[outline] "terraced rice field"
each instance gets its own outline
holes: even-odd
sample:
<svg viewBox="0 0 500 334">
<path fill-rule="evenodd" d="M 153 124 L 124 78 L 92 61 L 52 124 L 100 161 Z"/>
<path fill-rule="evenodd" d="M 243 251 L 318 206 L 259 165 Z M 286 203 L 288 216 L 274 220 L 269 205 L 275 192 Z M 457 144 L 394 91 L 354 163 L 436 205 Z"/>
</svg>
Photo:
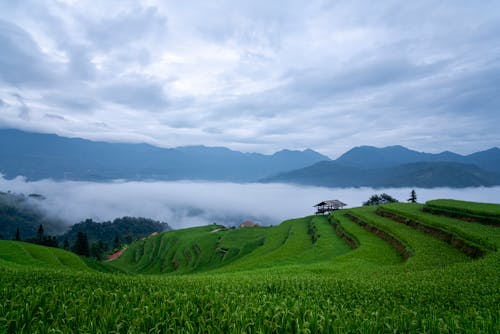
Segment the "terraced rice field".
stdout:
<svg viewBox="0 0 500 334">
<path fill-rule="evenodd" d="M 171 332 L 278 333 L 300 332 L 305 333 L 406 333 L 411 332 L 500 333 L 500 262 L 497 250 L 500 243 L 500 233 L 497 227 L 425 212 L 421 204 L 392 204 L 379 207 L 366 207 L 337 211 L 329 216 L 314 216 L 286 221 L 278 226 L 237 229 L 228 229 L 215 225 L 169 232 L 133 243 L 118 260 L 89 268 L 77 257 L 63 251 L 44 248 L 11 241 L 0 242 L 0 332 L 45 333 L 49 332 L 140 333 L 144 332 L 161 333 Z M 480 256 L 467 250 L 469 246 L 481 249 Z M 108 273 L 100 272 L 95 268 L 122 272 Z M 47 252 L 58 255 L 50 257 Z"/>
<path fill-rule="evenodd" d="M 458 218 L 463 220 L 470 221 L 497 226 L 500 226 L 500 213 L 498 210 L 498 205 L 489 203 L 474 203 L 449 199 L 447 200 L 437 200 L 427 201 L 422 210 L 432 213 Z"/>
</svg>

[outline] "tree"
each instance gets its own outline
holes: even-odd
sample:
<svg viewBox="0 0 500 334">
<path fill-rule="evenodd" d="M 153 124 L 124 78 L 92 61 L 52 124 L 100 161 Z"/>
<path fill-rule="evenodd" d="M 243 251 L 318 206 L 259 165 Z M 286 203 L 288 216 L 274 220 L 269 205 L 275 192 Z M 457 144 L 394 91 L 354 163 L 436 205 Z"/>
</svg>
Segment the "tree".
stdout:
<svg viewBox="0 0 500 334">
<path fill-rule="evenodd" d="M 44 231 L 43 226 L 44 225 L 40 224 L 38 229 L 37 236 L 37 240 L 39 244 L 43 244 L 44 240 Z"/>
<path fill-rule="evenodd" d="M 90 255 L 88 240 L 87 236 L 86 234 L 82 232 L 78 232 L 76 241 L 72 249 L 73 252 L 79 255 L 87 257 Z"/>
<path fill-rule="evenodd" d="M 69 242 L 67 238 L 65 238 L 63 244 L 63 249 L 67 250 L 71 249 L 70 248 Z"/>
<path fill-rule="evenodd" d="M 412 189 L 410 196 L 410 197 L 407 201 L 411 203 L 417 203 L 417 197 L 416 193 L 414 189 Z"/>
<path fill-rule="evenodd" d="M 126 235 L 125 238 L 125 243 L 129 244 L 133 242 L 133 237 L 130 233 Z"/>
<path fill-rule="evenodd" d="M 376 194 L 371 196 L 368 201 L 364 202 L 362 206 L 381 205 L 379 204 L 394 203 L 399 201 L 397 200 L 391 196 L 385 193 L 383 193 L 379 195 Z"/>
<path fill-rule="evenodd" d="M 380 194 L 381 202 L 380 204 L 391 203 L 397 203 L 398 201 L 398 200 L 389 195 L 385 193 Z"/>
<path fill-rule="evenodd" d="M 58 242 L 56 236 L 48 236 L 45 242 L 45 245 L 56 248 L 58 248 Z"/>
<path fill-rule="evenodd" d="M 381 199 L 380 199 L 379 195 L 375 194 L 376 195 L 372 195 L 367 201 L 363 203 L 363 207 L 364 206 L 378 205 L 379 204 Z"/>
<path fill-rule="evenodd" d="M 115 237 L 113 247 L 115 249 L 120 249 L 122 244 L 121 243 L 120 238 L 118 234 L 115 234 Z"/>
<path fill-rule="evenodd" d="M 99 261 L 103 259 L 105 250 L 104 247 L 105 249 L 103 242 L 100 240 L 96 242 L 93 242 L 90 248 L 90 256 L 94 258 Z"/>
<path fill-rule="evenodd" d="M 20 231 L 18 227 L 16 230 L 15 240 L 18 241 L 20 241 L 21 240 L 20 235 Z"/>
</svg>

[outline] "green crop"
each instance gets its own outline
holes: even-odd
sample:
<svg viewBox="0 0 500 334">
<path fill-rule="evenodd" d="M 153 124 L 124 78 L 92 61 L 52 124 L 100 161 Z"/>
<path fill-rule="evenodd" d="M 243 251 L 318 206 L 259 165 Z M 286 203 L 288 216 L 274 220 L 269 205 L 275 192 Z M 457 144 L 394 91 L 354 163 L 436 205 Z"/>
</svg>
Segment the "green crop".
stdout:
<svg viewBox="0 0 500 334">
<path fill-rule="evenodd" d="M 327 333 L 498 333 L 500 329 L 500 258 L 495 250 L 478 259 L 472 260 L 448 244 L 376 214 L 376 207 L 334 211 L 331 217 L 344 232 L 355 239 L 357 247 L 353 250 L 340 238 L 325 216 L 306 217 L 287 221 L 278 226 L 237 229 L 222 229 L 214 225 L 164 233 L 132 244 L 120 259 L 110 263 L 90 263 L 90 268 L 77 257 L 67 252 L 11 241 L 0 241 L 0 333 Z M 390 244 L 359 226 L 346 216 L 347 212 L 388 233 L 413 251 L 406 262 Z M 490 234 L 489 242 L 496 245 L 500 242 L 495 227 L 461 221 L 455 228 L 466 236 L 481 239 Z M 445 226 L 456 224 L 456 220 L 421 212 L 418 206 L 393 207 L 401 214 L 414 215 Z M 119 270 L 128 274 L 116 272 L 105 273 L 90 269 Z M 314 243 L 310 231 L 311 225 L 317 237 Z"/>
<path fill-rule="evenodd" d="M 463 201 L 447 199 L 441 199 L 437 200 L 426 201 L 426 205 L 458 210 L 456 211 L 461 211 L 479 215 L 495 217 L 500 219 L 500 209 L 498 204 L 486 203 L 479 203 Z"/>
<path fill-rule="evenodd" d="M 500 212 L 499 205 L 488 203 L 476 203 L 453 200 L 433 200 L 428 202 L 424 205 L 423 210 L 431 213 L 435 213 L 452 217 L 460 218 L 467 221 L 473 221 L 493 225 L 500 226 Z"/>
</svg>

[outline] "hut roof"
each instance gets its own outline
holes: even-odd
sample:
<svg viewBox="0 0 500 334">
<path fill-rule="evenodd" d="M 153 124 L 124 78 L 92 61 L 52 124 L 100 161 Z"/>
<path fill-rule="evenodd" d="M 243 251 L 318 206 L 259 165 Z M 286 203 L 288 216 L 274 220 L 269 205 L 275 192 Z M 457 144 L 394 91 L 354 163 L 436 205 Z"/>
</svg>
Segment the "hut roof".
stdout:
<svg viewBox="0 0 500 334">
<path fill-rule="evenodd" d="M 323 201 L 315 205 L 314 207 L 324 206 L 333 207 L 342 207 L 348 205 L 338 200 L 326 200 L 328 201 Z"/>
<path fill-rule="evenodd" d="M 243 227 L 252 227 L 259 226 L 254 222 L 250 221 L 246 221 L 240 224 L 240 228 Z"/>
</svg>

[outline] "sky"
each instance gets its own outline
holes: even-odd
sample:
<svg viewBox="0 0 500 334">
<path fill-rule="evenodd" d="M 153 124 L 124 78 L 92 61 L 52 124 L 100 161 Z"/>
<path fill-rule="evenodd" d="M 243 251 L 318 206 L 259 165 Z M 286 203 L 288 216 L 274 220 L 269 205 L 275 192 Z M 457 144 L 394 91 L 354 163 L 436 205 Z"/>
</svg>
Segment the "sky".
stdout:
<svg viewBox="0 0 500 334">
<path fill-rule="evenodd" d="M 451 151 L 466 154 L 500 145 L 500 1 L 315 1 L 231 1 L 159 1 L 0 0 L 0 126 L 111 142 L 144 142 L 163 147 L 191 145 L 223 146 L 246 152 L 272 153 L 281 149 L 314 149 L 333 158 L 355 146 L 370 145 L 381 147 L 396 144 L 427 152 Z"/>
</svg>

